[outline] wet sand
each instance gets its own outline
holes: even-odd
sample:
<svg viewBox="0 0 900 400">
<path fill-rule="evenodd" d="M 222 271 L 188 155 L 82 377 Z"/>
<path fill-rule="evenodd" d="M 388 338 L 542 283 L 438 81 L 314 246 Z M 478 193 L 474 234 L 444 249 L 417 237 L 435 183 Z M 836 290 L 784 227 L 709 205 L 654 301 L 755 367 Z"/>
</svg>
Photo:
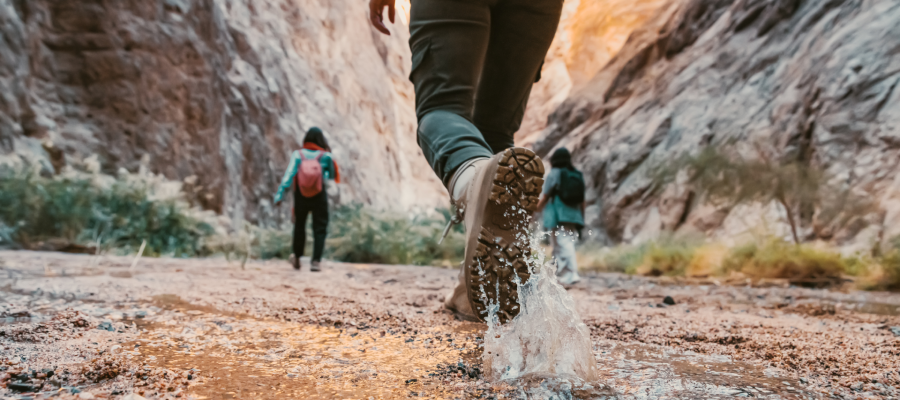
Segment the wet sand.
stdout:
<svg viewBox="0 0 900 400">
<path fill-rule="evenodd" d="M 510 384 L 489 382 L 482 377 L 481 350 L 485 325 L 459 321 L 442 309 L 442 298 L 456 281 L 456 271 L 436 268 L 328 263 L 323 272 L 295 271 L 282 261 L 249 262 L 244 269 L 225 260 L 142 259 L 132 271 L 129 257 L 99 257 L 37 252 L 0 252 L 0 397 L 55 398 L 121 398 L 134 393 L 147 398 L 303 398 L 307 399 L 456 398 L 656 398 L 900 398 L 900 294 L 818 290 L 772 285 L 761 287 L 693 284 L 615 274 L 590 275 L 569 290 L 590 332 L 600 376 L 590 387 L 557 386 L 539 379 Z M 37 395 L 13 390 L 40 390 Z M 676 304 L 664 304 L 666 295 Z"/>
</svg>

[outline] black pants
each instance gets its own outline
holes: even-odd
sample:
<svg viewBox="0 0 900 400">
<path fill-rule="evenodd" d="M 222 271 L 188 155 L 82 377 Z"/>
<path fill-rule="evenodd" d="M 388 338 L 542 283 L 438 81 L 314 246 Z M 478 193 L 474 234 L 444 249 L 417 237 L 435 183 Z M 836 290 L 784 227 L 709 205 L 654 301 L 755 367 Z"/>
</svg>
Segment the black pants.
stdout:
<svg viewBox="0 0 900 400">
<path fill-rule="evenodd" d="M 306 240 L 306 228 L 307 216 L 312 212 L 312 223 L 314 243 L 312 261 L 316 262 L 321 260 L 323 254 L 327 232 L 327 227 L 329 219 L 329 214 L 327 198 L 324 188 L 322 192 L 312 197 L 303 197 L 295 186 L 294 193 L 294 203 L 295 221 L 292 246 L 294 254 L 298 259 L 303 256 Z"/>
<path fill-rule="evenodd" d="M 556 32 L 564 0 L 413 0 L 411 4 L 410 43 L 412 54 L 412 70 L 410 76 L 415 88 L 419 144 L 426 159 L 446 185 L 457 167 L 473 157 L 489 157 L 514 145 L 513 136 L 520 126 L 530 92 Z"/>
</svg>

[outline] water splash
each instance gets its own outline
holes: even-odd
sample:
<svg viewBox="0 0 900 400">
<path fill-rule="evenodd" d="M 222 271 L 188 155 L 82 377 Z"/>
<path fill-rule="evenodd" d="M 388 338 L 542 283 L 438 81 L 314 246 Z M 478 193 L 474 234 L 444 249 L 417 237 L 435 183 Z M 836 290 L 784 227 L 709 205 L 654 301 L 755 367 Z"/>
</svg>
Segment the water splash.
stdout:
<svg viewBox="0 0 900 400">
<path fill-rule="evenodd" d="M 542 249 L 535 245 L 533 251 L 536 256 L 530 259 L 531 278 L 519 287 L 520 313 L 509 323 L 501 325 L 496 315 L 499 306 L 494 304 L 489 307 L 488 328 L 484 344 L 483 360 L 485 371 L 491 380 L 549 379 L 569 381 L 578 385 L 596 381 L 598 374 L 588 329 L 576 311 L 574 300 L 558 282 L 555 275 L 556 264 L 546 259 Z M 538 238 L 532 238 L 531 243 L 539 243 Z"/>
</svg>

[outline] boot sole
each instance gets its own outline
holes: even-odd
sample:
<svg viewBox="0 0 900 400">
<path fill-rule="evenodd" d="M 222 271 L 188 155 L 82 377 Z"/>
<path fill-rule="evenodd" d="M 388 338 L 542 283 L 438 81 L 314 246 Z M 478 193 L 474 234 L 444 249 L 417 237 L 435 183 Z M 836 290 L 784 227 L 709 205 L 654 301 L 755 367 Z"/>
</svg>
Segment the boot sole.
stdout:
<svg viewBox="0 0 900 400">
<path fill-rule="evenodd" d="M 490 184 L 490 194 L 479 200 L 484 206 L 480 221 L 476 221 L 472 228 L 480 230 L 476 242 L 467 244 L 475 249 L 466 253 L 466 278 L 468 299 L 476 315 L 483 320 L 487 319 L 489 304 L 499 304 L 497 315 L 501 324 L 509 321 L 519 313 L 518 284 L 526 282 L 531 276 L 526 259 L 531 256 L 529 233 L 529 225 L 543 187 L 544 166 L 539 157 L 530 150 L 523 148 L 512 148 L 504 151 L 499 158 L 490 159 L 497 164 L 486 166 L 490 169 L 481 184 L 485 187 Z"/>
</svg>

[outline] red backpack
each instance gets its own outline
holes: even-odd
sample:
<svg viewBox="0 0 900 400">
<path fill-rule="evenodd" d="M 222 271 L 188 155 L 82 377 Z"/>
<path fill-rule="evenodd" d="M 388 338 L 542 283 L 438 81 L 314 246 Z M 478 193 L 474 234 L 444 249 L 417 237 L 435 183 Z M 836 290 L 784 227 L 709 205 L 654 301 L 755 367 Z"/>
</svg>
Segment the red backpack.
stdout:
<svg viewBox="0 0 900 400">
<path fill-rule="evenodd" d="M 302 196 L 307 197 L 313 197 L 321 192 L 323 188 L 323 176 L 320 158 L 325 154 L 321 151 L 315 158 L 305 159 L 301 150 L 300 155 L 301 164 L 295 178 L 296 183 Z M 315 161 L 313 162 L 306 162 L 308 161 Z"/>
</svg>

